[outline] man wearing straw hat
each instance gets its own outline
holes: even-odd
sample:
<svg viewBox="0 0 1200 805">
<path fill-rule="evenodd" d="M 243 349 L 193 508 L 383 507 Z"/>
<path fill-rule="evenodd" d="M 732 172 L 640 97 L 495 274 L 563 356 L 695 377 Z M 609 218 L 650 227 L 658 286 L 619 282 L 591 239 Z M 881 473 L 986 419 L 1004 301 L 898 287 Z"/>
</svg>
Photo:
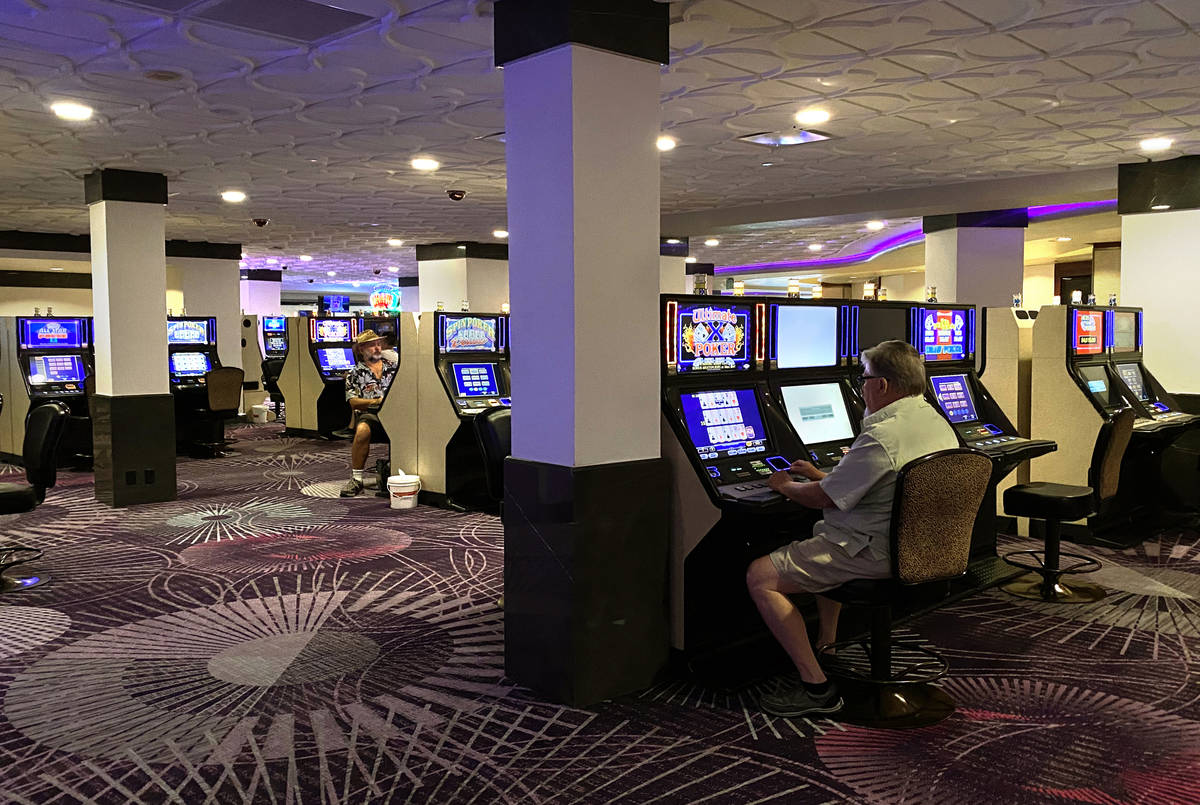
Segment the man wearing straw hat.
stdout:
<svg viewBox="0 0 1200 805">
<path fill-rule="evenodd" d="M 352 478 L 341 490 L 340 497 L 352 497 L 361 493 L 364 487 L 363 473 L 371 442 L 386 440 L 386 433 L 378 417 L 378 411 L 397 370 L 397 361 L 385 355 L 386 340 L 368 328 L 357 336 L 354 347 L 357 363 L 345 377 L 346 398 L 353 413 L 351 427 L 353 438 L 351 449 Z"/>
</svg>

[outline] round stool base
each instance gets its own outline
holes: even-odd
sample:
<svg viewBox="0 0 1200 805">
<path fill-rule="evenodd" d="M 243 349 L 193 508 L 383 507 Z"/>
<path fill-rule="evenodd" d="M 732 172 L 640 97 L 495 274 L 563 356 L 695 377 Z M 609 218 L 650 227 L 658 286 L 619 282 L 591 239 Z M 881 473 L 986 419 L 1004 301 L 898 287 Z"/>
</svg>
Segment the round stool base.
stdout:
<svg viewBox="0 0 1200 805">
<path fill-rule="evenodd" d="M 884 684 L 845 684 L 838 682 L 844 701 L 843 709 L 830 717 L 835 720 L 865 727 L 888 729 L 911 729 L 929 726 L 942 721 L 955 711 L 955 705 L 951 697 L 939 688 L 925 683 L 900 685 Z"/>
<path fill-rule="evenodd" d="M 17 592 L 39 586 L 49 581 L 50 577 L 46 574 L 20 577 L 0 576 L 0 594 L 4 593 Z"/>
<path fill-rule="evenodd" d="M 1104 598 L 1108 592 L 1102 586 L 1085 581 L 1073 580 L 1067 583 L 1060 577 L 1048 591 L 1044 589 L 1046 582 L 1039 573 L 1027 573 L 1001 586 L 1004 591 L 1015 596 L 1031 600 L 1058 603 L 1082 604 L 1095 602 Z"/>
</svg>

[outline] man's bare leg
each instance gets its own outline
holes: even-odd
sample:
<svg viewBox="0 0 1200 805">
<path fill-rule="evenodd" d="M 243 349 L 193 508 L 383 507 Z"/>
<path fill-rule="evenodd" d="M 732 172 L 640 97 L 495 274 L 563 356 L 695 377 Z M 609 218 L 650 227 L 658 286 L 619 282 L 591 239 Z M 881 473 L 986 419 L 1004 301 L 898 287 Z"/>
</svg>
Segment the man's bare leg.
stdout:
<svg viewBox="0 0 1200 805">
<path fill-rule="evenodd" d="M 363 470 L 369 453 L 371 432 L 368 424 L 364 422 L 358 424 L 355 430 L 351 448 L 351 455 L 352 469 L 357 470 Z"/>
<path fill-rule="evenodd" d="M 754 602 L 768 628 L 790 657 L 800 674 L 802 680 L 811 684 L 826 683 L 826 677 L 817 660 L 810 642 L 803 617 L 787 597 L 787 593 L 801 593 L 781 577 L 769 557 L 764 556 L 754 561 L 747 572 L 747 587 Z"/>
<path fill-rule="evenodd" d="M 840 603 L 819 594 L 815 596 L 819 614 L 819 628 L 817 646 L 826 646 L 837 642 L 837 626 L 841 607 Z"/>
</svg>

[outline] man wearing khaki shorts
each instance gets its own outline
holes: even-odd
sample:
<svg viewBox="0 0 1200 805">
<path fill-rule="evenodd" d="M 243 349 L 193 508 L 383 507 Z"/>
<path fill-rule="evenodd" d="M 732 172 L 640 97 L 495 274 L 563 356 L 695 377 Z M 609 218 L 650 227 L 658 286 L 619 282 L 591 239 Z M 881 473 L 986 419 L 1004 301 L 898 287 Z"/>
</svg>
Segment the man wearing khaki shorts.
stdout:
<svg viewBox="0 0 1200 805">
<path fill-rule="evenodd" d="M 820 617 L 818 649 L 835 642 L 840 604 L 818 594 L 858 578 L 885 578 L 891 575 L 889 552 L 890 519 L 897 473 L 905 464 L 926 454 L 959 446 L 956 435 L 944 418 L 924 400 L 925 374 L 921 355 L 907 342 L 887 341 L 863 352 L 860 388 L 867 408 L 860 433 L 836 468 L 826 474 L 807 461 L 798 461 L 770 478 L 770 487 L 800 505 L 822 509 L 824 518 L 814 526 L 812 538 L 792 543 L 751 563 L 747 575 L 747 588 L 768 627 L 790 656 L 800 674 L 800 683 L 760 697 L 761 708 L 775 715 L 788 717 L 837 711 L 842 705 L 841 697 L 821 669 L 806 630 L 804 619 L 787 595 L 815 593 Z"/>
</svg>

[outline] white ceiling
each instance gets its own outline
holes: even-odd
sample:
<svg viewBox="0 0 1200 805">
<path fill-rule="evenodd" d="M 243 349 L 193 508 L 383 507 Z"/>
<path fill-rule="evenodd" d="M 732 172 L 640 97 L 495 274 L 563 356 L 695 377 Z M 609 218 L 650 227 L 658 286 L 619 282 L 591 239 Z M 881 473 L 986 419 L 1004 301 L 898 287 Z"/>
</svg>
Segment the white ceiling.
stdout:
<svg viewBox="0 0 1200 805">
<path fill-rule="evenodd" d="M 491 66 L 491 3 L 483 0 L 338 0 L 336 6 L 371 17 L 349 31 L 306 42 L 251 31 L 250 0 L 227 23 L 205 21 L 221 0 L 4 0 L 0 13 L 0 228 L 85 233 L 81 176 L 98 166 L 163 171 L 169 178 L 168 237 L 243 243 L 254 268 L 270 255 L 289 263 L 288 285 L 337 271 L 336 280 L 373 281 L 372 271 L 394 265 L 415 274 L 412 243 L 491 239 L 491 230 L 504 225 L 504 144 L 488 136 L 503 130 L 502 73 Z M 1170 157 L 1200 149 L 1200 2 L 1189 0 L 689 0 L 672 4 L 672 61 L 662 74 L 663 125 L 681 144 L 662 158 L 664 214 L 760 202 L 898 190 L 957 182 L 1109 167 L 1136 157 L 1136 141 L 1157 134 L 1176 138 Z M 743 134 L 790 127 L 793 112 L 811 104 L 832 111 L 829 141 L 774 151 L 738 141 Z M 721 234 L 741 244 L 746 254 L 718 260 L 739 263 L 794 256 L 791 245 Z M 79 125 L 58 121 L 47 108 L 56 99 L 79 99 L 97 108 L 97 118 Z M 827 254 L 856 240 L 789 225 L 787 238 L 831 240 Z M 407 163 L 417 154 L 436 156 L 444 166 L 434 174 L 416 174 Z M 240 188 L 250 197 L 242 206 L 220 202 L 219 191 Z M 145 77 L 152 70 L 178 71 L 180 79 L 164 82 Z M 450 202 L 443 191 L 454 186 L 470 192 L 465 202 Z M 402 237 L 410 246 L 388 248 L 387 237 Z M 270 217 L 270 227 L 257 229 L 251 217 Z M 699 242 L 712 232 L 678 232 Z"/>
</svg>

